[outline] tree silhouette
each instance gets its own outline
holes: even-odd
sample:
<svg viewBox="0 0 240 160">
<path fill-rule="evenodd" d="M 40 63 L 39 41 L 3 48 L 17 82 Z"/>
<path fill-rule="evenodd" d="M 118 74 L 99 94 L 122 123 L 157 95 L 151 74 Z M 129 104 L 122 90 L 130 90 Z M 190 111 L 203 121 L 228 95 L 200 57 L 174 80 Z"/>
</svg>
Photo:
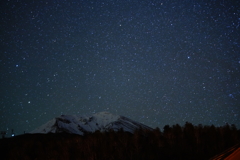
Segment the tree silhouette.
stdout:
<svg viewBox="0 0 240 160">
<path fill-rule="evenodd" d="M 17 159 L 22 156 L 25 159 L 82 159 L 86 160 L 93 159 L 112 159 L 116 160 L 125 159 L 185 159 L 194 159 L 199 160 L 204 159 L 208 159 L 230 147 L 240 142 L 240 130 L 237 129 L 235 125 L 231 125 L 227 124 L 220 127 L 201 125 L 195 126 L 187 121 L 182 127 L 178 124 L 172 126 L 164 125 L 163 132 L 158 128 L 151 130 L 146 130 L 140 129 L 135 131 L 133 134 L 120 130 L 116 132 L 112 130 L 105 132 L 96 131 L 95 133 L 90 133 L 83 136 L 65 133 L 49 134 L 25 134 L 9 138 L 0 139 L 0 144 L 1 156 L 7 159 Z"/>
</svg>

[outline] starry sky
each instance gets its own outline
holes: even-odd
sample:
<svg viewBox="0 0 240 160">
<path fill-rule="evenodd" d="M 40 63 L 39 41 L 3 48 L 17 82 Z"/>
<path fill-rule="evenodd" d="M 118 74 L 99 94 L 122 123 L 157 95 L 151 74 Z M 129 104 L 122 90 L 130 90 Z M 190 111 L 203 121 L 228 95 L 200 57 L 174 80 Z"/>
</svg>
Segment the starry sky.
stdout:
<svg viewBox="0 0 240 160">
<path fill-rule="evenodd" d="M 177 123 L 183 125 L 187 121 L 194 124 L 213 125 L 235 124 L 239 129 L 240 125 L 240 1 L 223 0 L 109 0 L 2 0 L 0 4 L 0 43 L 1 47 L 0 66 L 1 73 L 0 78 L 0 129 L 10 132 L 12 128 L 18 134 L 31 131 L 50 120 L 62 114 L 71 114 L 82 115 L 105 111 L 125 116 L 149 126 L 162 128 L 166 124 L 172 125 Z"/>
</svg>

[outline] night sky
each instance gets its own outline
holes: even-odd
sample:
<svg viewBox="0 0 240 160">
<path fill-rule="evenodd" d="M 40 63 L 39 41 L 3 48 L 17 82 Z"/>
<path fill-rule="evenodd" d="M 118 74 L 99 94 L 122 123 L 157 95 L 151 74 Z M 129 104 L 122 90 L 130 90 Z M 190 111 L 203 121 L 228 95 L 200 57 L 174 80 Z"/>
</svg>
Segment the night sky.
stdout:
<svg viewBox="0 0 240 160">
<path fill-rule="evenodd" d="M 236 0 L 148 0 L 46 0 L 1 0 L 0 5 L 0 43 L 1 47 L 0 66 L 1 73 L 0 80 L 0 130 L 11 132 L 11 128 L 18 134 L 29 132 L 57 116 L 64 114 L 84 115 L 104 111 L 125 116 L 149 126 L 162 128 L 166 124 L 172 125 L 177 123 L 183 125 L 187 121 L 194 124 L 215 125 L 235 124 L 239 129 L 240 125 L 240 2 Z"/>
</svg>

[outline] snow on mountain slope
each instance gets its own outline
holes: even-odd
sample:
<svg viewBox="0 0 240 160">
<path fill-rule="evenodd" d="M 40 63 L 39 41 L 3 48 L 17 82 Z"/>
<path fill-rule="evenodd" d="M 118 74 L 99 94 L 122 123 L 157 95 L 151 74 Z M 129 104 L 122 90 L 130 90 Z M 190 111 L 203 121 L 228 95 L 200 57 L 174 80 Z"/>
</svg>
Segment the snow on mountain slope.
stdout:
<svg viewBox="0 0 240 160">
<path fill-rule="evenodd" d="M 134 121 L 130 119 L 123 116 L 115 115 L 108 112 L 100 112 L 90 116 L 86 116 L 66 115 L 62 115 L 51 120 L 50 121 L 31 132 L 29 133 L 56 133 L 63 132 L 72 133 L 76 134 L 83 135 L 86 133 L 92 133 L 98 130 L 101 131 L 107 131 L 111 129 L 115 131 L 117 131 L 121 129 L 121 128 L 125 131 L 133 133 L 135 130 L 140 128 L 152 130 L 153 129 L 145 125 Z"/>
</svg>

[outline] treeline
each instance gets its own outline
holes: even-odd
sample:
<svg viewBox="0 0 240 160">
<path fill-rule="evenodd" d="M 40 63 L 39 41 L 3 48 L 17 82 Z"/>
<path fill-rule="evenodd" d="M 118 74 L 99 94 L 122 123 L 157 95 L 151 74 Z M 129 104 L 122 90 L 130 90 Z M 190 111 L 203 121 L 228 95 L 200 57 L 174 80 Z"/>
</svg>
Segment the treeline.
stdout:
<svg viewBox="0 0 240 160">
<path fill-rule="evenodd" d="M 1 139 L 0 141 L 1 159 L 23 159 L 27 160 L 34 159 L 60 159 L 97 160 L 101 159 L 116 160 L 138 160 L 167 159 L 165 160 L 174 159 L 185 159 L 183 160 L 192 159 L 198 160 L 208 159 L 230 147 L 240 142 L 240 131 L 233 125 L 227 125 L 220 127 L 199 125 L 195 126 L 190 123 L 186 122 L 184 126 L 181 126 L 177 124 L 172 126 L 166 125 L 162 131 L 158 128 L 151 130 L 143 130 L 141 129 L 137 130 L 132 134 L 121 130 L 117 132 L 112 131 L 101 133 L 103 132 L 96 132 L 82 136 L 64 133 L 52 134 L 27 134 L 11 138 Z"/>
</svg>

